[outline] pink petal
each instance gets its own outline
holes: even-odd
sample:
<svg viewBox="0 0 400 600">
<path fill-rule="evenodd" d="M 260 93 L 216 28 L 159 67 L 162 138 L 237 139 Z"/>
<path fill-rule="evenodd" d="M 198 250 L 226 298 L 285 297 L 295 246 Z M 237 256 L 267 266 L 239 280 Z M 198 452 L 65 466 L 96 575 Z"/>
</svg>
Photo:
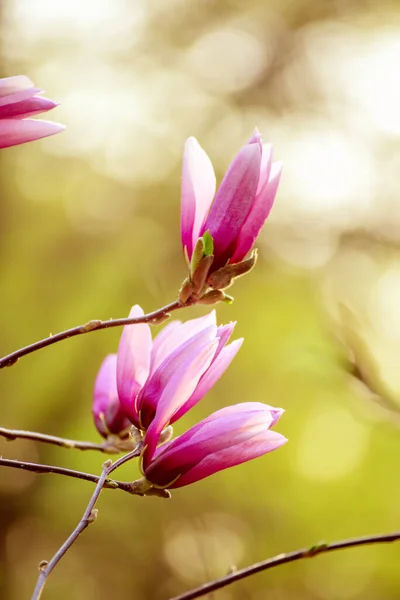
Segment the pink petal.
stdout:
<svg viewBox="0 0 400 600">
<path fill-rule="evenodd" d="M 246 143 L 251 144 L 257 143 L 261 146 L 262 141 L 261 140 L 261 135 L 257 127 L 255 127 L 252 136 L 248 142 Z"/>
<path fill-rule="evenodd" d="M 235 263 L 242 261 L 245 257 L 252 247 L 272 209 L 279 183 L 282 169 L 281 163 L 274 163 L 271 170 L 271 178 L 264 186 L 257 196 L 244 224 L 238 234 L 237 245 L 230 262 Z"/>
<path fill-rule="evenodd" d="M 180 327 L 172 326 L 172 322 L 167 332 L 162 331 L 156 338 L 154 342 L 152 354 L 152 372 L 179 346 L 183 344 L 189 339 L 201 331 L 207 328 L 211 325 L 216 325 L 216 314 L 214 309 L 211 312 L 202 317 L 190 320 L 182 324 L 179 322 Z"/>
<path fill-rule="evenodd" d="M 23 118 L 48 111 L 59 105 L 55 102 L 46 98 L 45 98 L 35 96 L 16 103 L 10 103 L 0 107 L 0 119 L 11 118 Z"/>
<path fill-rule="evenodd" d="M 215 268 L 223 266 L 229 257 L 229 249 L 235 241 L 254 201 L 260 175 L 261 151 L 258 143 L 251 143 L 242 148 L 232 163 L 221 184 L 201 232 L 209 230 L 214 242 Z"/>
<path fill-rule="evenodd" d="M 187 472 L 177 479 L 178 480 L 169 487 L 176 488 L 188 485 L 223 470 L 257 458 L 278 448 L 287 442 L 287 439 L 282 435 L 276 432 L 267 430 L 266 432 L 259 434 L 250 440 L 245 441 L 237 444 L 232 448 L 225 448 L 206 457 L 192 469 Z"/>
<path fill-rule="evenodd" d="M 186 141 L 183 160 L 182 181 L 181 226 L 181 235 L 183 248 L 187 248 L 189 258 L 191 258 L 194 245 L 199 237 L 200 229 L 207 214 L 215 193 L 216 183 L 214 171 L 210 159 L 193 136 Z"/>
<path fill-rule="evenodd" d="M 36 95 L 37 94 L 43 92 L 38 88 L 33 87 L 28 89 L 15 92 L 16 93 L 11 93 L 0 95 L 0 106 L 3 106 L 11 104 L 15 104 L 26 100 Z"/>
<path fill-rule="evenodd" d="M 156 414 L 147 431 L 145 439 L 146 449 L 143 460 L 145 465 L 149 464 L 157 445 L 159 437 L 162 431 L 167 425 L 173 415 L 193 392 L 200 378 L 211 362 L 216 350 L 218 343 L 216 339 L 211 342 L 208 342 L 199 348 L 195 356 L 188 357 L 180 366 L 168 382 L 158 402 Z"/>
<path fill-rule="evenodd" d="M 177 320 L 167 323 L 154 339 L 153 342 L 151 357 L 151 372 L 153 372 L 162 361 L 165 357 L 160 353 L 160 349 L 162 348 L 174 331 L 177 331 L 181 326 L 183 322 Z"/>
<path fill-rule="evenodd" d="M 192 448 L 191 453 L 196 460 L 201 458 L 205 450 L 212 448 L 216 451 L 240 440 L 245 440 L 257 433 L 270 428 L 277 420 L 276 410 L 282 415 L 282 409 L 277 409 L 258 402 L 247 402 L 223 408 L 215 412 L 172 442 L 168 452 L 170 456 L 175 443 L 179 438 L 179 450 Z M 231 435 L 235 432 L 235 442 Z M 175 449 L 178 450 L 178 442 Z"/>
<path fill-rule="evenodd" d="M 0 79 L 0 97 L 9 95 L 19 91 L 29 89 L 34 87 L 33 83 L 28 77 L 24 76 L 14 76 Z"/>
<path fill-rule="evenodd" d="M 239 350 L 243 342 L 243 338 L 236 340 L 224 348 L 217 355 L 218 349 L 212 363 L 200 380 L 195 390 L 189 399 L 175 414 L 171 419 L 171 424 L 179 419 L 205 396 L 226 370 Z"/>
<path fill-rule="evenodd" d="M 217 353 L 222 350 L 222 349 L 226 344 L 229 340 L 233 332 L 236 325 L 236 322 L 230 322 L 229 324 L 225 325 L 218 326 L 217 332 L 217 336 L 219 339 L 219 345 Z"/>
<path fill-rule="evenodd" d="M 184 450 L 192 449 L 186 455 L 195 462 L 202 459 L 209 446 L 210 440 L 214 451 L 221 449 L 237 442 L 240 435 L 243 439 L 247 439 L 256 433 L 269 429 L 276 420 L 276 411 L 281 413 L 283 409 L 279 409 L 257 402 L 245 402 L 223 408 L 213 413 L 184 433 L 158 449 L 153 462 L 158 462 L 163 457 L 165 463 L 164 454 L 168 454 L 168 460 L 173 463 L 175 454 L 179 455 Z M 233 441 L 232 432 L 236 433 L 236 442 Z"/>
<path fill-rule="evenodd" d="M 2 119 L 0 122 L 0 148 L 4 148 L 43 138 L 57 133 L 65 129 L 65 126 L 57 123 L 39 120 L 30 120 Z"/>
<path fill-rule="evenodd" d="M 119 401 L 117 390 L 116 378 L 117 358 L 117 354 L 111 354 L 106 357 L 103 362 L 98 373 L 95 383 L 92 411 L 96 427 L 101 434 L 105 437 L 110 433 L 118 434 L 125 430 L 131 425 L 122 411 Z"/>
<path fill-rule="evenodd" d="M 244 403 L 225 408 L 214 413 L 179 437 L 158 449 L 151 464 L 145 464 L 146 477 L 151 481 L 159 485 L 167 485 L 178 475 L 182 475 L 172 487 L 179 487 L 207 476 L 219 470 L 238 464 L 267 452 L 284 443 L 285 439 L 277 434 L 271 436 L 268 430 L 276 421 L 282 411 L 261 403 Z"/>
<path fill-rule="evenodd" d="M 256 196 L 260 192 L 269 179 L 272 163 L 272 154 L 273 148 L 272 144 L 266 144 L 262 146 L 262 154 L 260 170 L 260 176 L 257 189 Z"/>
<path fill-rule="evenodd" d="M 141 388 L 147 380 L 150 368 L 150 362 L 152 346 L 152 340 L 150 327 L 147 323 L 129 325 L 124 327 L 120 342 L 118 351 L 117 370 L 117 382 L 118 392 L 121 404 L 126 413 L 136 426 L 137 424 L 136 419 L 137 415 L 135 404 L 136 398 Z M 132 307 L 129 316 L 133 318 L 143 316 L 145 312 L 137 305 Z"/>
<path fill-rule="evenodd" d="M 191 362 L 192 358 L 196 357 L 199 351 L 203 346 L 216 340 L 216 344 L 218 344 L 216 337 L 217 329 L 216 325 L 212 324 L 187 340 L 171 352 L 148 379 L 146 383 L 139 394 L 137 402 L 137 409 L 140 414 L 140 420 L 143 427 L 147 429 L 153 419 L 159 404 L 163 391 L 174 374 L 185 361 Z M 186 397 L 181 400 L 184 402 L 192 395 L 190 390 Z"/>
</svg>

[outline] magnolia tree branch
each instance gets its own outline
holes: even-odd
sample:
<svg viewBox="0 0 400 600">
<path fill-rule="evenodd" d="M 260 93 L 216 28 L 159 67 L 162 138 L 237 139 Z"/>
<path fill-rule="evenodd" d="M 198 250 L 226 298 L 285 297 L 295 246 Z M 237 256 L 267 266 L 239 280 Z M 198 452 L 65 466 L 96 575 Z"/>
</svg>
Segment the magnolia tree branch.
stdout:
<svg viewBox="0 0 400 600">
<path fill-rule="evenodd" d="M 99 480 L 99 476 L 83 472 L 56 466 L 38 464 L 11 459 L 7 459 L 0 457 L 0 466 L 20 469 L 40 474 L 44 474 L 51 473 L 79 479 L 98 484 Z M 111 479 L 106 479 L 102 486 L 105 488 L 116 489 L 120 489 L 132 494 L 132 484 L 128 482 L 124 482 Z"/>
<path fill-rule="evenodd" d="M 177 300 L 159 309 L 141 317 L 131 318 L 110 319 L 106 321 L 98 320 L 92 320 L 85 324 L 77 326 L 38 341 L 13 352 L 5 356 L 0 359 L 0 369 L 7 366 L 12 366 L 22 357 L 68 338 L 99 330 L 127 325 L 144 323 L 157 324 L 166 320 L 171 312 L 191 305 L 193 302 L 190 301 L 183 303 Z"/>
<path fill-rule="evenodd" d="M 35 432 L 20 430 L 13 430 L 0 427 L 0 435 L 10 441 L 18 439 L 25 439 L 54 445 L 65 448 L 70 448 L 82 450 L 94 450 L 106 453 L 118 453 L 121 452 L 106 441 L 100 444 L 84 441 L 80 441 L 67 439 L 56 436 Z"/>
<path fill-rule="evenodd" d="M 55 554 L 49 562 L 42 562 L 40 566 L 41 571 L 36 584 L 31 600 L 39 600 L 45 585 L 49 576 L 58 563 L 77 539 L 82 532 L 92 523 L 97 519 L 97 510 L 94 508 L 103 488 L 105 485 L 110 474 L 124 463 L 140 455 L 142 445 L 139 443 L 137 447 L 131 452 L 120 458 L 113 463 L 110 458 L 104 463 L 101 475 L 98 479 L 96 487 L 84 513 L 77 526 L 68 538 Z"/>
<path fill-rule="evenodd" d="M 316 545 L 287 553 L 283 553 L 273 557 L 236 571 L 221 578 L 205 584 L 187 592 L 181 594 L 170 599 L 171 600 L 193 600 L 204 596 L 238 581 L 260 572 L 285 564 L 308 558 L 312 558 L 320 554 L 361 546 L 376 544 L 390 543 L 400 540 L 400 531 L 394 533 L 374 535 L 348 539 L 331 543 L 320 543 Z"/>
</svg>

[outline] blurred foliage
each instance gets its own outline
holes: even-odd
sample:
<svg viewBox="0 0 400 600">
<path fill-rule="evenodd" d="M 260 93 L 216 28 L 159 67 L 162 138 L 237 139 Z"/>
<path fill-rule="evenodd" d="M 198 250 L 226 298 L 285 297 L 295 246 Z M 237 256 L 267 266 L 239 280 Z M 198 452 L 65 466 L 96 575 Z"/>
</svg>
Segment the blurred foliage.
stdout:
<svg viewBox="0 0 400 600">
<path fill-rule="evenodd" d="M 99 503 L 99 521 L 79 539 L 51 576 L 44 597 L 104 600 L 111 597 L 160 600 L 237 568 L 277 553 L 325 540 L 397 529 L 400 483 L 396 474 L 400 446 L 398 425 L 364 391 L 354 387 L 344 369 L 346 352 L 336 338 L 344 339 L 340 307 L 343 303 L 357 316 L 353 338 L 365 344 L 397 408 L 400 385 L 398 358 L 400 344 L 399 191 L 400 12 L 397 2 L 290 0 L 168 0 L 85 0 L 3 0 L 2 9 L 2 76 L 25 73 L 63 104 L 49 116 L 69 126 L 63 135 L 1 152 L 1 355 L 49 334 L 92 319 L 125 316 L 134 302 L 150 311 L 174 299 L 185 272 L 179 238 L 180 159 L 185 138 L 195 134 L 212 159 L 219 177 L 257 124 L 286 166 L 277 204 L 258 244 L 261 255 L 256 270 L 233 287 L 234 305 L 217 307 L 220 321 L 238 320 L 236 335 L 245 337 L 245 344 L 229 370 L 208 397 L 176 426 L 179 433 L 220 406 L 255 399 L 287 409 L 277 429 L 289 438 L 289 444 L 277 452 L 173 493 L 172 501 L 137 497 L 106 489 Z M 6 427 L 31 429 L 76 438 L 97 440 L 90 414 L 93 381 L 104 355 L 117 349 L 120 330 L 107 330 L 72 339 L 32 355 L 0 373 L 2 395 L 1 424 Z M 0 597 L 9 600 L 31 597 L 39 560 L 49 559 L 79 520 L 92 489 L 89 483 L 4 469 L 0 485 Z M 400 595 L 399 546 L 375 546 L 324 556 L 268 571 L 213 594 L 214 599 L 395 599 Z M 104 457 L 24 442 L 0 442 L 1 455 L 99 473 Z M 205 313 L 205 309 L 194 308 L 179 315 L 184 319 Z M 123 468 L 121 478 L 136 477 L 136 466 Z"/>
</svg>

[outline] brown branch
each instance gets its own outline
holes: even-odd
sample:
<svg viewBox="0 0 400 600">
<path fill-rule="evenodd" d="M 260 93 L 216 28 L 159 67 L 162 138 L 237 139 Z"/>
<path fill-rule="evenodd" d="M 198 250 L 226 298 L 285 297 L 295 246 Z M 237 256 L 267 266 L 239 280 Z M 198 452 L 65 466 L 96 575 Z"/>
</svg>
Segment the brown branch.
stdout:
<svg viewBox="0 0 400 600">
<path fill-rule="evenodd" d="M 113 471 L 126 462 L 140 455 L 142 443 L 139 443 L 137 447 L 131 452 L 120 458 L 113 463 L 110 458 L 104 463 L 101 475 L 99 478 L 95 489 L 84 513 L 77 526 L 68 538 L 57 551 L 49 562 L 43 561 L 40 566 L 41 571 L 36 584 L 31 600 L 39 600 L 45 585 L 49 576 L 58 563 L 77 539 L 82 532 L 92 523 L 97 519 L 97 511 L 94 507 L 109 476 Z"/>
<path fill-rule="evenodd" d="M 400 531 L 387 534 L 380 534 L 373 536 L 367 536 L 343 540 L 331 543 L 319 543 L 309 548 L 305 548 L 287 553 L 283 553 L 234 572 L 214 581 L 205 584 L 199 587 L 169 599 L 172 600 L 193 600 L 199 598 L 224 587 L 255 574 L 281 565 L 308 558 L 312 558 L 320 554 L 366 545 L 378 544 L 395 542 L 400 540 Z"/>
<path fill-rule="evenodd" d="M 82 450 L 93 450 L 113 454 L 121 452 L 106 441 L 100 444 L 84 441 L 80 441 L 67 439 L 56 436 L 35 432 L 20 430 L 13 430 L 0 427 L 0 435 L 10 441 L 18 439 L 25 439 L 54 445 L 65 448 L 70 448 Z"/>
<path fill-rule="evenodd" d="M 168 318 L 171 312 L 191 305 L 193 302 L 189 301 L 183 304 L 178 300 L 165 306 L 142 317 L 130 318 L 111 319 L 106 321 L 96 320 L 92 320 L 85 324 L 77 326 L 38 341 L 13 352 L 5 356 L 0 359 L 0 369 L 5 367 L 14 365 L 20 358 L 24 356 L 66 339 L 72 337 L 103 329 L 134 324 L 147 323 L 157 324 Z"/>
<path fill-rule="evenodd" d="M 79 479 L 98 484 L 99 476 L 83 472 L 61 467 L 27 462 L 11 459 L 7 459 L 0 457 L 0 466 L 8 467 L 25 470 L 39 474 L 44 474 L 51 473 Z M 111 479 L 107 479 L 102 487 L 113 489 L 120 489 L 129 493 L 133 493 L 132 488 L 132 484 L 129 482 L 124 482 Z"/>
</svg>

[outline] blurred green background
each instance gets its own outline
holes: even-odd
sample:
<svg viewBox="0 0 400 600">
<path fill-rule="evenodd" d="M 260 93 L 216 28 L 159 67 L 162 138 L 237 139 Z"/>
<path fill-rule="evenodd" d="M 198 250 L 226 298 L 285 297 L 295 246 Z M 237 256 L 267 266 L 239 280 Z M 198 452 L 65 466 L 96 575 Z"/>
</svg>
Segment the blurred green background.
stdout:
<svg viewBox="0 0 400 600">
<path fill-rule="evenodd" d="M 400 482 L 398 472 L 400 438 L 396 414 L 400 384 L 400 186 L 400 8 L 397 1 L 333 0 L 191 0 L 3 0 L 1 7 L 1 76 L 25 74 L 63 105 L 48 116 L 67 125 L 67 131 L 47 140 L 0 151 L 1 354 L 91 318 L 124 317 L 135 302 L 149 311 L 173 300 L 186 273 L 179 240 L 180 169 L 184 139 L 194 134 L 212 158 L 219 179 L 256 124 L 285 166 L 276 206 L 258 243 L 260 258 L 256 271 L 233 286 L 234 305 L 217 307 L 219 322 L 238 320 L 236 335 L 246 339 L 232 366 L 208 397 L 176 426 L 180 432 L 219 407 L 242 401 L 264 401 L 287 410 L 277 428 L 290 442 L 275 453 L 174 492 L 171 500 L 135 497 L 107 489 L 99 500 L 99 521 L 83 535 L 50 577 L 43 598 L 89 600 L 122 597 L 138 600 L 160 600 L 268 556 L 325 540 L 399 529 Z M 32 355 L 0 373 L 2 425 L 100 442 L 90 415 L 92 384 L 104 355 L 117 349 L 120 331 L 113 329 L 71 339 Z M 0 597 L 9 600 L 30 598 L 40 560 L 49 559 L 78 522 L 93 488 L 91 484 L 52 475 L 39 475 L 3 468 L 0 483 Z M 288 565 L 250 578 L 211 595 L 210 600 L 239 599 L 398 599 L 400 592 L 400 545 L 365 547 Z M 376 371 L 391 396 L 392 414 L 380 408 L 344 372 L 340 305 L 344 304 L 356 315 L 355 329 L 376 361 Z M 100 473 L 103 456 L 24 442 L 0 441 L 2 456 Z M 206 312 L 196 307 L 178 315 L 185 320 Z M 136 478 L 136 465 L 123 468 L 120 478 Z"/>
</svg>

